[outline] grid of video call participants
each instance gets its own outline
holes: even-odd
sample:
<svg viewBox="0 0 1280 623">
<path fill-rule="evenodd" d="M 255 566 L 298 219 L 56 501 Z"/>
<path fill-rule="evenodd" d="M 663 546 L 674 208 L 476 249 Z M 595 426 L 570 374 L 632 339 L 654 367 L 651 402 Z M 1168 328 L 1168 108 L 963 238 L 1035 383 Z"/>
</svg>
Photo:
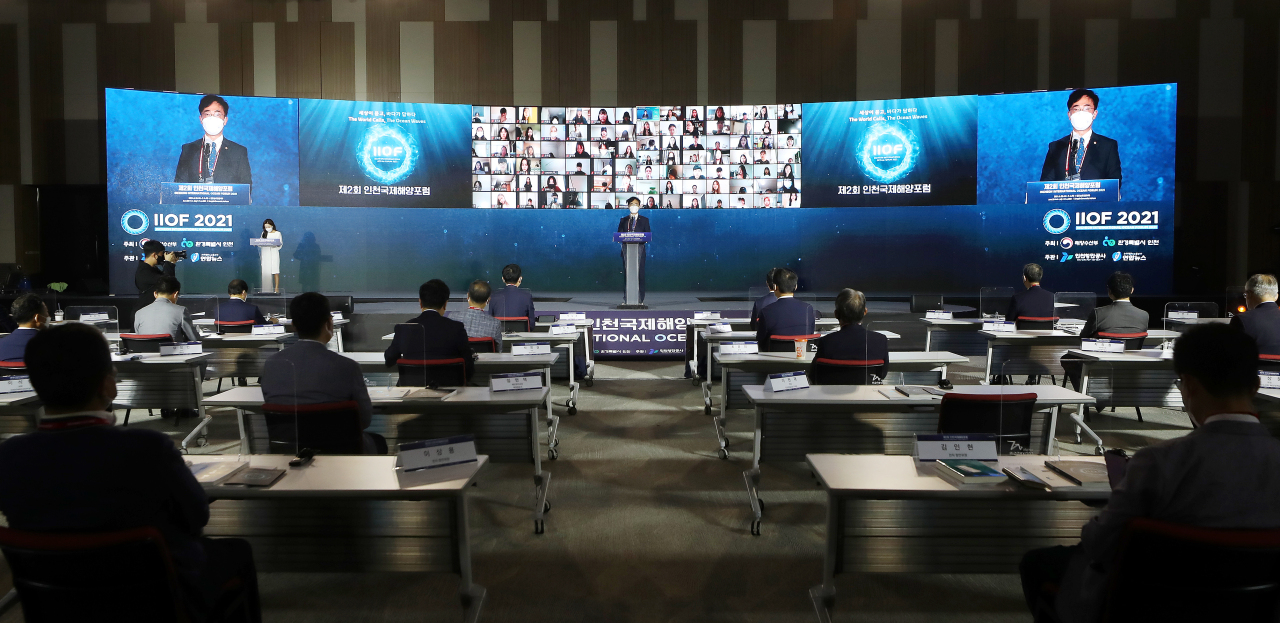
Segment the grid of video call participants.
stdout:
<svg viewBox="0 0 1280 623">
<path fill-rule="evenodd" d="M 476 106 L 472 116 L 472 174 L 473 208 L 576 209 L 626 209 L 628 197 L 636 196 L 646 209 L 752 208 L 792 208 L 801 206 L 801 104 L 745 106 L 653 106 L 630 108 L 596 108 L 513 106 Z"/>
</svg>

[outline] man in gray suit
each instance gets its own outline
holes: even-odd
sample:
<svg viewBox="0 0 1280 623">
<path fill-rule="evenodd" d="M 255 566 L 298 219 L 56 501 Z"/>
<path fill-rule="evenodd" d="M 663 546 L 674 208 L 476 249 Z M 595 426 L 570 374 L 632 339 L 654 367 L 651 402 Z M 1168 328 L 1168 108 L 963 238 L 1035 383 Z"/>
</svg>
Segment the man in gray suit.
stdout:
<svg viewBox="0 0 1280 623">
<path fill-rule="evenodd" d="M 290 302 L 289 313 L 300 341 L 269 357 L 264 364 L 262 376 L 259 380 L 266 403 L 290 405 L 318 404 L 353 401 L 357 404 L 361 428 L 367 428 L 371 424 L 372 404 L 359 365 L 355 361 L 328 349 L 326 345 L 334 335 L 333 321 L 327 296 L 309 291 L 296 297 Z M 365 431 L 364 436 L 364 454 L 387 454 L 387 441 L 380 435 Z"/>
<path fill-rule="evenodd" d="M 1127 523 L 1139 517 L 1190 526 L 1227 529 L 1274 529 L 1280 526 L 1280 444 L 1259 421 L 1252 402 L 1260 383 L 1257 371 L 1257 346 L 1252 338 L 1223 324 L 1200 326 L 1183 334 L 1175 343 L 1173 361 L 1184 403 L 1196 427 L 1189 435 L 1140 449 L 1129 462 L 1126 475 L 1113 490 L 1105 509 L 1082 529 L 1080 545 L 1030 550 L 1020 564 L 1024 595 L 1038 621 L 1048 619 L 1038 605 L 1053 604 L 1062 622 L 1095 621 L 1104 591 L 1107 573 Z"/>
<path fill-rule="evenodd" d="M 1080 338 L 1098 338 L 1103 333 L 1120 336 L 1144 333 L 1148 330 L 1149 314 L 1133 305 L 1130 298 L 1134 290 L 1133 276 L 1117 270 L 1108 279 L 1107 284 L 1108 296 L 1113 302 L 1109 305 L 1097 308 L 1090 315 L 1080 333 Z M 1075 388 L 1079 389 L 1081 365 L 1076 357 L 1069 354 L 1060 359 L 1067 377 Z M 1117 337 L 1111 339 L 1124 339 Z"/>
<path fill-rule="evenodd" d="M 134 318 L 134 331 L 138 334 L 169 334 L 175 342 L 196 341 L 200 338 L 186 316 L 186 308 L 176 304 L 180 291 L 180 282 L 174 277 L 166 276 L 161 278 L 156 288 L 154 302 L 136 311 Z"/>
<path fill-rule="evenodd" d="M 490 337 L 495 341 L 495 352 L 502 352 L 502 326 L 496 318 L 488 314 L 485 309 L 491 295 L 491 288 L 487 281 L 477 280 L 470 284 L 467 295 L 468 308 L 464 310 L 459 310 L 448 312 L 447 317 L 463 323 L 469 338 Z"/>
</svg>

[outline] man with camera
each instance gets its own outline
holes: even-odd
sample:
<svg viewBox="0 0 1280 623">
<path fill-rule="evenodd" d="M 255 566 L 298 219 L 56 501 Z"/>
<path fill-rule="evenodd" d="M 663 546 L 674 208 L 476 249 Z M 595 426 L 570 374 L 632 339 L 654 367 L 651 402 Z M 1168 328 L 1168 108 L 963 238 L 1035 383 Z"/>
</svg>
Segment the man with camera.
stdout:
<svg viewBox="0 0 1280 623">
<path fill-rule="evenodd" d="M 139 292 L 139 299 L 145 305 L 153 303 L 156 288 L 164 277 L 175 277 L 175 264 L 178 260 L 186 257 L 186 251 L 174 252 L 166 252 L 164 243 L 154 240 L 148 240 L 141 246 L 144 258 L 139 264 L 135 274 L 135 285 Z"/>
</svg>

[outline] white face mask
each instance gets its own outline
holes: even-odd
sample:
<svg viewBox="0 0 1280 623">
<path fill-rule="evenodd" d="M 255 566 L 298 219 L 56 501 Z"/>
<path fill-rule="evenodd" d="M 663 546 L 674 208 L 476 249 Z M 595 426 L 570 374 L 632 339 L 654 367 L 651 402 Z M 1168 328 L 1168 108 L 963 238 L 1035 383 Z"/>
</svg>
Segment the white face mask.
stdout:
<svg viewBox="0 0 1280 623">
<path fill-rule="evenodd" d="M 632 215 L 637 215 L 641 207 L 633 205 L 629 206 L 629 210 Z"/>
<path fill-rule="evenodd" d="M 1070 114 L 1070 121 L 1073 127 L 1077 131 L 1082 131 L 1090 127 L 1094 118 L 1093 113 L 1081 111 Z"/>
<path fill-rule="evenodd" d="M 274 228 L 270 225 L 265 225 L 264 227 L 265 231 L 269 232 L 274 231 Z"/>
<path fill-rule="evenodd" d="M 215 136 L 221 133 L 225 125 L 225 121 L 221 118 L 214 116 L 210 116 L 202 119 L 201 123 L 207 135 Z"/>
</svg>

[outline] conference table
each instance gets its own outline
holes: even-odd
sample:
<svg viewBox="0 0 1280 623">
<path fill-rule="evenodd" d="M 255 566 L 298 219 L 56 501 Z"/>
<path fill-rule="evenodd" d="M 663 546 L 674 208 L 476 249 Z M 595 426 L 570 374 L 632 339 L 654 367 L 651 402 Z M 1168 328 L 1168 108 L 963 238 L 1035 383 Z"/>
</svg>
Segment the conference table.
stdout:
<svg viewBox="0 0 1280 623">
<path fill-rule="evenodd" d="M 833 452 L 865 454 L 909 454 L 913 451 L 915 434 L 936 434 L 941 396 L 899 396 L 892 385 L 822 385 L 780 392 L 767 392 L 762 385 L 750 385 L 743 388 L 755 411 L 752 467 L 742 473 L 753 513 L 752 534 L 759 534 L 763 508 L 759 496 L 760 462 L 801 462 L 806 454 Z M 1053 438 L 1060 406 L 1075 404 L 1094 404 L 1094 398 L 1055 385 L 1009 386 L 964 385 L 956 387 L 946 393 L 993 396 L 1004 394 L 1035 393 L 1037 399 L 1031 425 L 1032 453 L 1045 453 Z"/>
<path fill-rule="evenodd" d="M 478 621 L 487 590 L 473 580 L 468 501 L 469 490 L 490 459 L 482 454 L 475 463 L 406 473 L 396 468 L 397 457 L 318 455 L 305 467 L 289 468 L 289 455 L 202 455 L 186 457 L 190 464 L 247 460 L 250 467 L 286 469 L 286 473 L 268 488 L 205 484 L 204 489 L 211 501 L 210 521 L 203 531 L 206 536 L 244 538 L 252 544 L 255 566 L 261 571 L 326 572 L 380 571 L 454 573 L 460 576 L 459 594 L 466 622 Z"/>
<path fill-rule="evenodd" d="M 192 409 L 197 411 L 200 420 L 195 427 L 180 443 L 184 453 L 193 439 L 198 439 L 200 446 L 207 443 L 205 430 L 212 417 L 206 413 L 203 392 L 204 370 L 214 355 L 208 351 L 200 354 L 180 355 L 163 355 L 147 353 L 124 355 L 112 355 L 117 381 L 117 395 L 112 404 L 115 409 Z"/>
<path fill-rule="evenodd" d="M 0 416 L 8 416 L 10 417 L 0 421 L 0 434 L 18 434 L 32 431 L 38 423 L 38 419 L 42 404 L 34 391 L 21 391 L 23 392 L 0 393 Z"/>
<path fill-rule="evenodd" d="M 493 392 L 487 387 L 462 387 L 446 399 L 419 399 L 405 395 L 416 388 L 396 388 L 374 387 L 369 390 L 374 409 L 374 419 L 367 431 L 391 434 L 393 426 L 386 414 L 416 414 L 422 417 L 406 422 L 399 422 L 399 426 L 413 425 L 412 435 L 402 436 L 386 434 L 389 447 L 394 448 L 398 440 L 436 439 L 461 435 L 474 435 L 477 451 L 487 455 L 495 462 L 532 462 L 535 491 L 534 519 L 535 533 L 543 534 L 545 513 L 551 509 L 546 501 L 551 474 L 542 469 L 537 411 L 544 405 L 549 388 L 500 392 Z M 267 439 L 265 417 L 250 419 L 246 414 L 251 411 L 259 417 L 264 401 L 261 386 L 236 387 L 206 399 L 205 405 L 236 408 L 239 423 L 243 454 L 251 454 L 251 440 Z"/>
<path fill-rule="evenodd" d="M 1067 356 L 1079 361 L 1081 367 L 1080 392 L 1095 398 L 1099 410 L 1108 406 L 1134 407 L 1140 410 L 1143 406 L 1179 409 L 1183 408 L 1182 395 L 1177 386 L 1178 377 L 1173 369 L 1172 350 L 1158 349 L 1128 350 L 1121 353 L 1116 353 L 1068 349 Z M 1101 439 L 1082 421 L 1083 405 L 1072 416 L 1077 422 L 1076 443 L 1080 443 L 1079 433 L 1082 428 L 1093 438 L 1100 453 L 1102 446 Z"/>
<path fill-rule="evenodd" d="M 541 334 L 545 331 L 549 332 L 551 326 L 556 325 L 572 324 L 577 327 L 582 338 L 581 346 L 584 350 L 584 357 L 587 368 L 587 376 L 584 380 L 588 387 L 592 386 L 594 378 L 594 368 L 595 364 L 594 353 L 594 321 L 589 319 L 582 319 L 570 320 L 566 319 L 553 321 L 535 321 L 533 333 Z M 567 365 L 572 365 L 572 358 L 567 359 Z M 556 370 L 557 378 L 564 378 L 558 376 L 560 371 Z"/>
<path fill-rule="evenodd" d="M 1081 337 L 1075 333 L 1054 329 L 1050 330 L 1019 330 L 1011 332 L 980 330 L 979 334 L 987 340 L 987 353 L 984 379 L 990 379 L 992 374 L 1005 375 L 1060 375 L 1065 374 L 1060 362 L 1062 356 L 1071 348 L 1079 348 Z M 1176 331 L 1158 330 L 1149 330 L 1146 339 L 1164 341 L 1176 339 L 1179 335 Z"/>
<path fill-rule="evenodd" d="M 799 359 L 793 353 L 781 352 L 768 352 L 752 354 L 715 354 L 714 359 L 719 365 L 721 373 L 720 411 L 713 420 L 719 445 L 719 455 L 721 459 L 728 459 L 728 440 L 725 432 L 727 409 L 751 406 L 742 390 L 743 386 L 761 382 L 764 375 L 795 371 L 806 371 L 812 363 L 815 353 L 806 353 Z M 941 369 L 942 378 L 946 378 L 946 368 L 948 364 L 968 362 L 967 358 L 947 352 L 889 352 L 888 371 L 919 372 Z M 731 379 L 734 371 L 740 372 L 747 380 L 735 387 Z"/>
<path fill-rule="evenodd" d="M 1022 556 L 1028 549 L 1078 543 L 1081 528 L 1100 511 L 1085 503 L 1102 504 L 1110 497 L 1110 489 L 1075 487 L 1043 466 L 1048 456 L 1023 455 L 999 457 L 998 467 L 1027 468 L 1050 484 L 1051 490 L 1034 490 L 1008 481 L 988 486 L 960 489 L 935 475 L 933 465 L 910 456 L 807 454 L 806 461 L 827 495 L 826 545 L 821 583 L 808 591 L 819 622 L 829 623 L 836 596 L 835 576 L 847 573 L 1016 573 Z M 1073 457 L 1069 459 L 1105 464 L 1101 457 Z"/>
</svg>

